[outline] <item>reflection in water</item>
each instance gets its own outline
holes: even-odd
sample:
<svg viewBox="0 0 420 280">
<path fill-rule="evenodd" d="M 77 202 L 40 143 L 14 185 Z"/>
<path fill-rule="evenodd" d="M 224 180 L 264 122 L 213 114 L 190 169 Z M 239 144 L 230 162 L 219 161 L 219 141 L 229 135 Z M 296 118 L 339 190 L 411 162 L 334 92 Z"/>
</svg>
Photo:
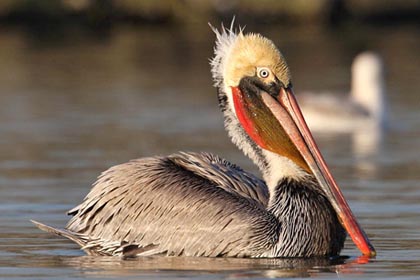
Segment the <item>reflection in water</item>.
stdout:
<svg viewBox="0 0 420 280">
<path fill-rule="evenodd" d="M 285 278 L 286 277 L 309 277 L 321 273 L 335 273 L 339 274 L 343 271 L 351 271 L 351 266 L 360 263 L 356 260 L 350 260 L 345 257 L 338 258 L 332 260 L 320 258 L 308 259 L 249 259 L 227 258 L 199 258 L 177 257 L 145 257 L 122 260 L 115 257 L 102 257 L 80 256 L 82 257 L 64 258 L 60 259 L 62 266 L 70 266 L 81 270 L 90 275 L 100 276 L 101 275 L 112 275 L 125 276 L 147 274 L 153 271 L 181 271 L 184 273 L 209 273 L 216 272 L 236 278 L 249 277 Z"/>
<path fill-rule="evenodd" d="M 381 152 L 383 152 L 382 148 L 383 140 L 384 135 L 386 135 L 383 129 L 376 126 L 372 127 L 366 126 L 367 127 L 362 127 L 351 134 L 352 142 L 352 153 L 356 160 L 356 168 L 358 176 L 364 178 L 362 177 L 375 178 L 377 175 L 377 171 L 380 167 L 378 158 Z"/>
</svg>

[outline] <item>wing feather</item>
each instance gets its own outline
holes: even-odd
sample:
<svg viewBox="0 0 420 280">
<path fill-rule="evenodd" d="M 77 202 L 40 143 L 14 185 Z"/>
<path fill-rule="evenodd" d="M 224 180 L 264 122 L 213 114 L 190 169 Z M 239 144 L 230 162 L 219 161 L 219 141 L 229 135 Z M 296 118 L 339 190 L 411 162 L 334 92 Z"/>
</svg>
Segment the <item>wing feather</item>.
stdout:
<svg viewBox="0 0 420 280">
<path fill-rule="evenodd" d="M 222 159 L 207 153 L 179 153 L 166 157 L 153 157 L 134 160 L 111 168 L 102 174 L 82 203 L 68 212 L 73 216 L 67 226 L 67 230 L 92 240 L 92 244 L 87 243 L 84 248 L 98 248 L 103 253 L 126 255 L 146 255 L 154 253 L 165 253 L 169 255 L 208 256 L 255 256 L 272 247 L 277 239 L 276 233 L 279 226 L 276 218 L 266 210 L 268 191 L 263 181 Z"/>
</svg>

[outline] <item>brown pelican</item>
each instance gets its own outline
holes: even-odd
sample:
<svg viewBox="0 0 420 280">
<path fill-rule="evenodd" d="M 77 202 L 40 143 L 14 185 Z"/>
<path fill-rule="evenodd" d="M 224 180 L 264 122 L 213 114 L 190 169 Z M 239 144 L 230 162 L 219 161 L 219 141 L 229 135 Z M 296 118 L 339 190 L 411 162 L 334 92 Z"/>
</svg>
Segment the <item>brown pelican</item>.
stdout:
<svg viewBox="0 0 420 280">
<path fill-rule="evenodd" d="M 366 128 L 370 130 L 374 129 L 380 131 L 386 126 L 386 102 L 385 98 L 386 92 L 383 61 L 379 55 L 373 52 L 364 52 L 356 56 L 352 64 L 351 92 L 347 97 L 340 94 L 303 92 L 297 96 L 301 108 L 309 127 L 312 131 L 329 132 L 351 132 Z"/>
<path fill-rule="evenodd" d="M 217 38 L 215 52 L 211 65 L 221 109 L 224 114 L 226 128 L 232 140 L 261 170 L 266 183 L 227 161 L 207 153 L 178 153 L 165 157 L 142 158 L 112 167 L 101 175 L 81 204 L 68 212 L 72 217 L 65 229 L 57 229 L 35 222 L 43 230 L 66 237 L 80 245 L 90 255 L 146 256 L 158 254 L 172 256 L 239 257 L 301 257 L 337 255 L 342 249 L 347 231 L 364 255 L 374 256 L 375 252 L 367 237 L 357 222 L 327 167 L 305 123 L 292 92 L 291 77 L 285 60 L 272 41 L 257 34 L 244 34 L 242 29 L 236 32 L 232 28 L 215 31 Z"/>
</svg>

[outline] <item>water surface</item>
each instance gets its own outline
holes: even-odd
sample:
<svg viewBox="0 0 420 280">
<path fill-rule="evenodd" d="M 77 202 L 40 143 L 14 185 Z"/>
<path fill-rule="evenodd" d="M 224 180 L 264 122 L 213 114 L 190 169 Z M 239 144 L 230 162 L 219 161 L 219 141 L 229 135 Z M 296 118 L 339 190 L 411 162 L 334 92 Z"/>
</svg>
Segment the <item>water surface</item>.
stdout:
<svg viewBox="0 0 420 280">
<path fill-rule="evenodd" d="M 361 49 L 379 50 L 386 62 L 389 91 L 390 129 L 379 136 L 372 131 L 363 130 L 345 134 L 317 134 L 316 137 L 333 172 L 352 208 L 377 250 L 378 256 L 374 259 L 361 258 L 355 247 L 349 239 L 340 259 L 281 260 L 166 258 L 161 257 L 125 260 L 109 257 L 88 257 L 70 242 L 41 232 L 30 223 L 30 218 L 57 226 L 64 226 L 68 219 L 65 213 L 81 201 L 100 172 L 113 165 L 133 158 L 158 154 L 165 155 L 179 150 L 212 152 L 220 155 L 256 173 L 257 169 L 229 141 L 225 133 L 209 71 L 208 60 L 211 56 L 214 36 L 204 23 L 195 30 L 188 28 L 172 28 L 115 26 L 103 34 L 76 29 L 65 29 L 52 36 L 45 30 L 30 30 L 8 27 L 0 30 L 0 279 L 69 279 L 92 278 L 121 279 L 165 279 L 274 278 L 307 277 L 340 279 L 369 278 L 387 278 L 416 279 L 420 273 L 420 151 L 420 100 L 419 89 L 420 59 L 418 53 L 420 42 L 417 26 L 358 27 L 329 30 L 318 28 L 286 28 L 279 26 L 248 26 L 249 30 L 261 32 L 270 37 L 280 46 L 289 62 L 293 75 L 295 92 L 306 90 L 346 90 L 349 86 L 349 67 L 353 56 Z"/>
</svg>

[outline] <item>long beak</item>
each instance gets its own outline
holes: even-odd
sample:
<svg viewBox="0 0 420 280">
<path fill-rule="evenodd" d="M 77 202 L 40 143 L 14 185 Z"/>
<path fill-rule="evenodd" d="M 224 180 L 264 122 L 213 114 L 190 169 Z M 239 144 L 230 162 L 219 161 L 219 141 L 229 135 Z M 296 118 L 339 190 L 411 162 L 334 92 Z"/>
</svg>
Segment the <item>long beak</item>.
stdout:
<svg viewBox="0 0 420 280">
<path fill-rule="evenodd" d="M 342 224 L 356 245 L 364 255 L 371 256 L 375 256 L 376 252 L 365 233 L 357 222 L 350 208 L 338 186 L 330 172 L 318 148 L 306 123 L 291 89 L 281 89 L 278 95 L 277 100 L 266 92 L 261 90 L 259 93 L 249 93 L 243 94 L 239 87 L 233 87 L 232 90 L 235 110 L 239 120 L 251 138 L 259 145 L 263 148 L 289 158 L 306 171 L 314 175 L 336 212 Z"/>
</svg>

